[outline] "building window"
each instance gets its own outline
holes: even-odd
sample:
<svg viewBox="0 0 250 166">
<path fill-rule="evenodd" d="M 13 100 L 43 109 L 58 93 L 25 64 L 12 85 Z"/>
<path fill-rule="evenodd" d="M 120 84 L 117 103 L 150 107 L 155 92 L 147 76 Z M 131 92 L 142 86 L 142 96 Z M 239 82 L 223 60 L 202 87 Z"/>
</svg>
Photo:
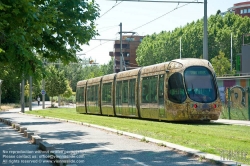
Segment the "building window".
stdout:
<svg viewBox="0 0 250 166">
<path fill-rule="evenodd" d="M 241 9 L 240 12 L 240 14 L 243 14 L 243 9 Z"/>
<path fill-rule="evenodd" d="M 250 8 L 248 8 L 248 13 L 250 13 Z"/>
<path fill-rule="evenodd" d="M 128 44 L 122 44 L 122 48 L 127 49 L 125 48 L 130 48 L 130 45 Z"/>
<path fill-rule="evenodd" d="M 123 52 L 123 55 L 124 57 L 128 57 L 129 56 L 129 52 Z"/>
<path fill-rule="evenodd" d="M 125 66 L 128 67 L 129 67 L 130 63 L 130 61 L 129 60 L 125 60 Z"/>
<path fill-rule="evenodd" d="M 134 41 L 134 38 L 130 38 L 128 37 L 127 36 L 126 41 Z"/>
<path fill-rule="evenodd" d="M 244 14 L 247 13 L 247 9 L 244 9 Z"/>
<path fill-rule="evenodd" d="M 116 44 L 115 43 L 114 48 L 120 48 L 120 44 Z"/>
</svg>

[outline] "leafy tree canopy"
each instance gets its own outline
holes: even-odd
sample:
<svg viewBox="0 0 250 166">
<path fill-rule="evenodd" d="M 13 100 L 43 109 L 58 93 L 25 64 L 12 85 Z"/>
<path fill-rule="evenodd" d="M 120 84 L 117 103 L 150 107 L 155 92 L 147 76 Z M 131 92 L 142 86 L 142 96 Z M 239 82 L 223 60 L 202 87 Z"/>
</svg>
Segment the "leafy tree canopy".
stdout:
<svg viewBox="0 0 250 166">
<path fill-rule="evenodd" d="M 215 71 L 217 76 L 222 76 L 226 74 L 232 74 L 232 75 L 236 73 L 236 71 L 234 70 L 231 71 L 231 65 L 230 61 L 226 58 L 224 53 L 220 51 L 218 55 L 211 59 L 211 62 Z"/>
<path fill-rule="evenodd" d="M 97 65 L 88 65 L 83 63 L 71 64 L 70 64 L 66 66 L 60 66 L 60 70 L 63 70 L 65 73 L 67 79 L 70 80 L 70 86 L 75 93 L 76 89 L 76 85 L 78 81 L 91 78 L 109 74 L 113 73 L 113 60 L 111 60 L 107 63 L 109 64 Z M 86 60 L 87 59 L 83 60 L 86 61 Z"/>
<path fill-rule="evenodd" d="M 67 84 L 68 84 L 63 71 L 61 71 L 57 70 L 54 66 L 50 66 L 48 68 L 49 72 L 48 73 L 50 74 L 46 77 L 45 82 L 45 90 L 48 95 L 53 98 L 54 96 L 58 96 L 64 94 L 67 89 Z"/>
<path fill-rule="evenodd" d="M 75 0 L 71 1 L 67 0 L 19 0 L 15 1 L 11 0 L 5 0 L 0 2 L 0 65 L 8 65 L 15 66 L 17 76 L 21 77 L 23 73 L 25 75 L 39 76 L 43 64 L 41 59 L 45 58 L 52 62 L 60 59 L 62 63 L 68 64 L 66 63 L 77 61 L 75 54 L 79 51 L 81 51 L 80 45 L 88 43 L 90 39 L 98 34 L 95 28 L 94 20 L 99 16 L 99 7 L 94 1 L 82 0 Z M 36 55 L 41 55 L 40 58 Z"/>
<path fill-rule="evenodd" d="M 203 20 L 201 19 L 194 22 L 188 23 L 186 26 L 178 28 L 168 32 L 164 31 L 158 34 L 154 34 L 144 37 L 136 52 L 137 56 L 136 60 L 139 66 L 145 66 L 167 61 L 174 59 L 178 59 L 180 56 L 180 42 L 181 44 L 181 58 L 203 58 Z M 231 51 L 231 33 L 233 36 L 233 55 L 241 52 L 242 38 L 242 34 L 246 34 L 250 33 L 250 17 L 242 17 L 233 13 L 229 13 L 223 16 L 219 14 L 219 10 L 216 15 L 211 15 L 208 19 L 208 60 L 210 60 L 219 54 L 219 51 L 222 51 L 227 59 L 230 59 Z M 250 42 L 250 37 L 245 37 L 245 43 Z M 233 56 L 233 63 L 235 61 L 235 56 Z"/>
<path fill-rule="evenodd" d="M 69 81 L 65 81 L 67 82 L 67 86 L 66 90 L 63 94 L 63 98 L 64 97 L 68 98 L 72 96 L 73 92 L 72 89 L 69 84 Z"/>
</svg>

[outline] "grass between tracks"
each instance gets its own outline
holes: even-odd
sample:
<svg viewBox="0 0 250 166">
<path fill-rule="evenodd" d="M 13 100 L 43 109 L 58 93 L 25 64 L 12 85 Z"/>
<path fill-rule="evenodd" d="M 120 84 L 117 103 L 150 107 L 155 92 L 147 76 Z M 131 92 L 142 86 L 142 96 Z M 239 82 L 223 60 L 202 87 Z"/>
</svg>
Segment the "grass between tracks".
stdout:
<svg viewBox="0 0 250 166">
<path fill-rule="evenodd" d="M 39 115 L 45 117 L 52 117 L 82 122 L 104 126 L 120 130 L 138 134 L 145 136 L 181 145 L 208 153 L 217 155 L 227 159 L 238 161 L 246 164 L 250 164 L 250 126 L 243 126 L 212 123 L 173 123 L 163 122 L 144 120 L 124 118 L 113 117 L 92 115 L 80 114 L 76 113 L 75 108 L 54 108 L 42 110 L 25 112 L 29 114 Z"/>
</svg>

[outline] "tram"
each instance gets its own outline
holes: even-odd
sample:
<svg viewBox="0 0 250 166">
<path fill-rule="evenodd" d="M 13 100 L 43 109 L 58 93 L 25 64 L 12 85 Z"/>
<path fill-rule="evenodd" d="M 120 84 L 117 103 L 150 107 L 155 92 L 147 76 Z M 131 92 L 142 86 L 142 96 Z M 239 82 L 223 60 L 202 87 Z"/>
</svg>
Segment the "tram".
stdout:
<svg viewBox="0 0 250 166">
<path fill-rule="evenodd" d="M 210 62 L 204 59 L 188 58 L 177 59 L 162 63 L 138 68 L 136 69 L 120 72 L 80 81 L 77 83 L 76 100 L 76 110 L 79 113 L 103 115 L 110 116 L 129 117 L 167 121 L 204 121 L 217 120 L 219 117 L 222 110 L 222 105 L 216 81 L 216 76 L 213 68 Z"/>
</svg>

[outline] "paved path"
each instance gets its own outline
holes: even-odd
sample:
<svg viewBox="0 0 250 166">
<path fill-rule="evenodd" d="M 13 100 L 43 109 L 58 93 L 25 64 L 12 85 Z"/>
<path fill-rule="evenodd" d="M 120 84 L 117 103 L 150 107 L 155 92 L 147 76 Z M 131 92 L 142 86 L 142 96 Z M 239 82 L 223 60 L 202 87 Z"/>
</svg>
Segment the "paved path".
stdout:
<svg viewBox="0 0 250 166">
<path fill-rule="evenodd" d="M 236 120 L 230 120 L 224 119 L 220 119 L 216 121 L 213 122 L 218 123 L 222 123 L 226 124 L 239 125 L 250 126 L 250 121 Z"/>
<path fill-rule="evenodd" d="M 51 165 L 51 161 L 46 158 L 41 156 L 42 152 L 38 149 L 36 145 L 30 143 L 28 139 L 24 137 L 19 133 L 9 126 L 0 122 L 0 129 L 1 133 L 0 140 L 0 165 L 9 165 L 13 166 L 20 165 L 32 165 L 43 166 L 47 166 Z M 38 152 L 35 156 L 34 152 Z"/>
<path fill-rule="evenodd" d="M 170 143 L 166 143 L 168 147 L 157 146 L 157 140 L 148 138 L 146 139 L 154 143 L 148 143 L 139 141 L 142 136 L 124 132 L 122 136 L 111 129 L 93 125 L 90 126 L 73 123 L 65 122 L 53 119 L 47 119 L 18 113 L 20 108 L 0 113 L 0 118 L 8 119 L 14 121 L 43 138 L 47 142 L 52 145 L 61 153 L 69 158 L 70 164 L 79 166 L 83 165 L 90 166 L 114 165 L 115 166 L 136 165 L 151 166 L 174 165 L 214 165 L 210 162 L 200 162 L 198 157 L 194 157 L 186 155 L 182 151 L 202 156 L 230 165 L 236 164 L 232 161 L 223 161 L 220 157 L 208 154 L 205 154 L 198 151 Z M 5 165 L 24 166 L 29 164 L 20 163 L 26 156 L 14 156 L 18 163 L 10 164 L 12 159 L 6 159 L 5 151 L 9 153 L 12 151 L 16 152 L 21 151 L 33 152 L 35 159 L 27 158 L 28 162 L 35 161 L 41 154 L 36 145 L 29 143 L 29 140 L 3 123 L 0 123 L 1 127 L 0 147 L 0 164 Z M 40 162 L 44 165 L 54 165 L 48 163 L 50 160 L 43 158 Z M 34 107 L 33 110 L 42 108 L 38 107 Z M 177 149 L 172 151 L 169 147 Z"/>
</svg>

